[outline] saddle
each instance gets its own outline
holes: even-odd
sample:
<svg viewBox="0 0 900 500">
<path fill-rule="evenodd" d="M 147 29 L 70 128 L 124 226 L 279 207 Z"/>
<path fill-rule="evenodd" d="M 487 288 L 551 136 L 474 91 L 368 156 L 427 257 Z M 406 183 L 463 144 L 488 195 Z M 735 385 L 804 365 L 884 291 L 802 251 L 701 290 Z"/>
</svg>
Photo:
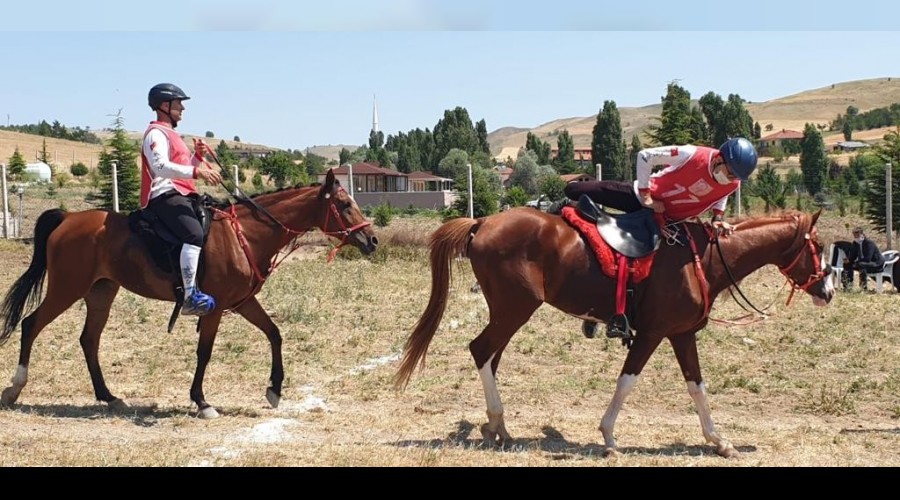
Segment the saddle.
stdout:
<svg viewBox="0 0 900 500">
<path fill-rule="evenodd" d="M 563 208 L 563 214 L 567 221 L 582 232 L 598 259 L 605 274 L 616 280 L 616 312 L 607 322 L 607 338 L 620 338 L 628 346 L 633 339 L 634 334 L 629 317 L 633 318 L 633 305 L 631 299 L 634 292 L 634 285 L 648 276 L 653 257 L 658 249 L 662 240 L 659 217 L 650 208 L 635 212 L 620 214 L 610 214 L 599 207 L 586 195 L 582 195 L 575 206 Z M 592 235 L 599 235 L 601 242 Z"/>
<path fill-rule="evenodd" d="M 128 216 L 128 224 L 130 229 L 146 246 L 153 261 L 159 269 L 171 276 L 175 305 L 168 327 L 168 332 L 172 331 L 175 320 L 180 312 L 184 299 L 184 290 L 179 262 L 182 242 L 152 210 L 145 208 L 132 211 Z M 201 225 L 203 232 L 204 244 L 208 236 L 210 228 L 211 218 L 209 207 L 215 204 L 217 200 L 206 194 L 197 196 L 191 196 L 193 209 Z M 198 280 L 203 271 L 203 254 L 198 270 Z"/>
</svg>

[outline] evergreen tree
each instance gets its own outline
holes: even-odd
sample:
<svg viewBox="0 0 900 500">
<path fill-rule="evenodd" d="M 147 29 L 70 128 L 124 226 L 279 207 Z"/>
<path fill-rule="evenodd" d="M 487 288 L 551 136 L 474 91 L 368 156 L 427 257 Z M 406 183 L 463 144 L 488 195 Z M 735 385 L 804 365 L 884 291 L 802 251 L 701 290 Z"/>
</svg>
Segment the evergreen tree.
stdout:
<svg viewBox="0 0 900 500">
<path fill-rule="evenodd" d="M 821 191 L 827 174 L 827 164 L 824 149 L 824 143 L 821 135 L 815 125 L 811 123 L 806 123 L 804 130 L 804 135 L 801 141 L 800 165 L 805 187 L 810 195 L 815 195 Z"/>
<path fill-rule="evenodd" d="M 340 152 L 339 155 L 339 163 L 340 165 L 344 165 L 350 161 L 351 152 L 345 147 L 343 147 Z"/>
<path fill-rule="evenodd" d="M 102 177 L 100 193 L 100 204 L 102 208 L 113 209 L 113 196 L 112 165 L 115 161 L 119 211 L 126 213 L 140 208 L 140 173 L 137 161 L 139 146 L 136 141 L 128 137 L 124 128 L 124 119 L 119 109 L 113 122 L 113 135 L 108 144 L 99 155 L 98 169 Z"/>
<path fill-rule="evenodd" d="M 619 111 L 614 101 L 607 100 L 598 114 L 592 133 L 591 149 L 593 163 L 601 163 L 601 176 L 603 180 L 628 180 L 629 170 L 626 166 L 626 153 L 623 141 L 622 130 Z"/>
<path fill-rule="evenodd" d="M 843 127 L 842 128 L 842 132 L 843 136 L 846 141 L 850 141 L 852 138 L 852 126 L 851 126 L 849 121 L 844 121 Z"/>
<path fill-rule="evenodd" d="M 765 212 L 768 213 L 773 207 L 781 209 L 786 208 L 787 199 L 787 195 L 790 191 L 790 186 L 784 183 L 772 166 L 767 163 L 764 167 L 760 169 L 756 177 L 747 191 L 751 194 L 760 198 L 765 202 Z"/>
<path fill-rule="evenodd" d="M 26 168 L 26 163 L 17 146 L 16 146 L 12 155 L 9 159 L 7 168 L 7 172 L 11 179 L 16 180 L 22 179 Z"/>
<path fill-rule="evenodd" d="M 551 149 L 550 144 L 544 142 L 534 134 L 528 131 L 526 138 L 526 145 L 525 147 L 526 151 L 530 151 L 534 152 L 536 156 L 536 160 L 539 165 L 549 165 L 550 161 Z"/>
<path fill-rule="evenodd" d="M 477 149 L 489 155 L 491 153 L 489 144 L 488 139 L 488 134 L 485 120 L 483 119 L 476 123 L 475 130 L 477 141 L 478 148 Z"/>
<path fill-rule="evenodd" d="M 662 100 L 662 113 L 658 119 L 659 125 L 649 125 L 647 134 L 650 139 L 658 145 L 674 145 L 691 144 L 704 138 L 694 136 L 694 120 L 691 108 L 690 93 L 673 82 L 668 84 L 666 96 Z"/>
<path fill-rule="evenodd" d="M 636 133 L 632 136 L 631 145 L 628 151 L 627 168 L 627 180 L 633 180 L 636 176 L 636 164 L 637 156 L 643 148 L 639 135 Z"/>
<path fill-rule="evenodd" d="M 892 197 L 892 228 L 894 232 L 900 229 L 900 196 L 896 195 L 900 192 L 900 127 L 884 136 L 884 142 L 875 148 L 874 154 L 880 161 L 869 164 L 866 170 L 866 179 L 864 187 L 864 197 L 867 203 L 865 211 L 867 218 L 878 231 L 886 232 L 887 223 L 886 208 L 886 190 L 885 186 L 886 168 L 887 163 L 891 163 Z"/>
<path fill-rule="evenodd" d="M 557 141 L 558 152 L 552 163 L 560 174 L 570 174 L 576 171 L 577 166 L 575 161 L 574 142 L 568 130 L 564 129 L 558 136 Z"/>
<path fill-rule="evenodd" d="M 467 110 L 461 106 L 451 110 L 445 110 L 443 118 L 436 124 L 433 132 L 435 147 L 431 166 L 433 170 L 441 160 L 448 154 L 451 149 L 459 149 L 467 153 L 471 154 L 480 149 L 476 132 Z"/>
</svg>

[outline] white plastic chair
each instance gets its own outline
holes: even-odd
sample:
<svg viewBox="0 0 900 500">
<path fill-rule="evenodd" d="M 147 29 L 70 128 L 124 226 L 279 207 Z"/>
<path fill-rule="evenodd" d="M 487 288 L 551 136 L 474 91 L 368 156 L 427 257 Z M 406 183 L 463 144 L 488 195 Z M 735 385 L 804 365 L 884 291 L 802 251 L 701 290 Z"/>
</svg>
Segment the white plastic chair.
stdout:
<svg viewBox="0 0 900 500">
<path fill-rule="evenodd" d="M 886 278 L 892 285 L 896 287 L 896 285 L 893 281 L 893 269 L 894 265 L 900 258 L 900 253 L 896 250 L 889 250 L 882 253 L 885 260 L 885 263 L 883 271 L 875 275 L 877 293 L 882 293 L 883 289 L 883 282 Z"/>
<path fill-rule="evenodd" d="M 844 261 L 846 257 L 845 252 L 832 243 L 829 249 L 829 254 L 828 263 L 835 263 L 831 264 L 832 274 L 832 281 L 835 287 L 839 286 L 841 282 L 841 278 L 844 268 Z M 837 251 L 836 259 L 834 258 Z"/>
</svg>

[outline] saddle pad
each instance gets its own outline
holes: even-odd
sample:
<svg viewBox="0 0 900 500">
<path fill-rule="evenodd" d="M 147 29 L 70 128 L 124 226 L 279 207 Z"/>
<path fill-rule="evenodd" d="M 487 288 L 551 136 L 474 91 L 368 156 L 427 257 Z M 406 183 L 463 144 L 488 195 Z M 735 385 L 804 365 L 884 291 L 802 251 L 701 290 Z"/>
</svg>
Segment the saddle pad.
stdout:
<svg viewBox="0 0 900 500">
<path fill-rule="evenodd" d="M 611 278 L 617 278 L 617 264 L 616 253 L 601 237 L 594 223 L 581 217 L 573 207 L 567 206 L 562 209 L 563 219 L 582 234 L 598 260 L 604 273 Z M 648 277 L 655 253 L 636 259 L 628 259 L 632 262 L 633 268 L 632 280 L 636 285 Z"/>
</svg>

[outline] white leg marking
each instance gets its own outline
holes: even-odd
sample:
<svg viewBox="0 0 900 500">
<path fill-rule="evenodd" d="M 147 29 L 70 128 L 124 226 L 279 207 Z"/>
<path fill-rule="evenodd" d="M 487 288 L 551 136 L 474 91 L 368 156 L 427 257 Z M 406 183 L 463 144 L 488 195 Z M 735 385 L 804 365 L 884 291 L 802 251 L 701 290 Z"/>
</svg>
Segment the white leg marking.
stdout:
<svg viewBox="0 0 900 500">
<path fill-rule="evenodd" d="M 20 391 L 26 385 L 28 376 L 28 368 L 18 364 L 16 372 L 14 376 L 11 380 L 12 386 L 15 390 Z"/>
<path fill-rule="evenodd" d="M 606 411 L 601 420 L 600 429 L 604 439 L 605 446 L 609 449 L 616 449 L 616 442 L 614 436 L 614 428 L 617 417 L 627 397 L 633 389 L 638 379 L 638 375 L 631 375 L 627 374 L 619 377 L 614 395 Z"/>
<path fill-rule="evenodd" d="M 707 441 L 713 443 L 716 447 L 718 452 L 722 454 L 727 450 L 735 451 L 731 443 L 719 436 L 716 431 L 710 412 L 706 392 L 705 385 L 702 381 L 699 385 L 691 381 L 686 382 L 688 392 L 695 404 L 699 417 L 703 434 Z"/>
<path fill-rule="evenodd" d="M 493 356 L 491 356 L 479 371 L 479 373 L 482 383 L 486 401 L 487 409 L 487 413 L 491 421 L 493 421 L 493 416 L 499 416 L 503 414 L 503 408 L 496 382 L 491 367 Z"/>
</svg>

